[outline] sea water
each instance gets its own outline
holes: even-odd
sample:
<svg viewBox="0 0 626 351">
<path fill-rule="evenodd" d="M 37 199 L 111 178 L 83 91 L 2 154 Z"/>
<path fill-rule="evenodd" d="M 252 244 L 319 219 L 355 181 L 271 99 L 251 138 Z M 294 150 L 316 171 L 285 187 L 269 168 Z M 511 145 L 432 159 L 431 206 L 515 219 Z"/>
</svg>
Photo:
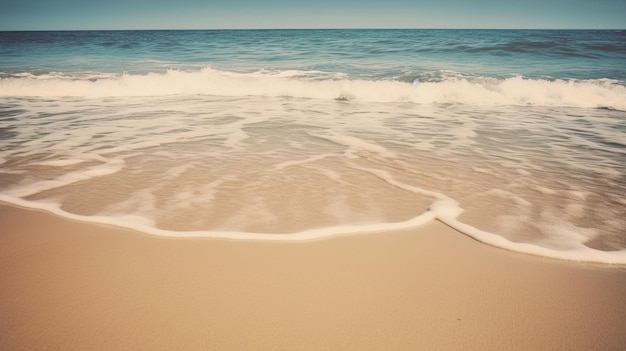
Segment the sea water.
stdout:
<svg viewBox="0 0 626 351">
<path fill-rule="evenodd" d="M 69 218 L 122 226 L 157 235 L 263 240 L 303 240 L 415 227 L 437 219 L 485 243 L 527 253 L 567 259 L 626 264 L 626 31 L 411 30 L 219 30 L 211 31 L 128 31 L 0 32 L 0 201 L 46 210 Z"/>
</svg>

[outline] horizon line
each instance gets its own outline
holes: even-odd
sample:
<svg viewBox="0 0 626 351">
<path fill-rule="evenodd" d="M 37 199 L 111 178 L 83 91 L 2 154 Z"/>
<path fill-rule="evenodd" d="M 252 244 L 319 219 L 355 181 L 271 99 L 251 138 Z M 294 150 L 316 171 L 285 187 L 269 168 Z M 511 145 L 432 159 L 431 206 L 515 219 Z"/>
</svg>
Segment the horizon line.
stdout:
<svg viewBox="0 0 626 351">
<path fill-rule="evenodd" d="M 321 27 L 317 28 L 313 27 L 290 28 L 286 27 L 276 27 L 274 28 L 147 28 L 139 29 L 135 28 L 103 29 L 0 29 L 0 32 L 53 32 L 74 31 L 78 32 L 83 31 L 171 31 L 256 31 L 266 30 L 268 31 L 289 30 L 484 30 L 500 30 L 504 31 L 508 30 L 525 31 L 523 30 L 536 31 L 624 31 L 626 28 L 534 28 L 482 28 L 478 27 L 474 28 L 468 27 Z"/>
</svg>

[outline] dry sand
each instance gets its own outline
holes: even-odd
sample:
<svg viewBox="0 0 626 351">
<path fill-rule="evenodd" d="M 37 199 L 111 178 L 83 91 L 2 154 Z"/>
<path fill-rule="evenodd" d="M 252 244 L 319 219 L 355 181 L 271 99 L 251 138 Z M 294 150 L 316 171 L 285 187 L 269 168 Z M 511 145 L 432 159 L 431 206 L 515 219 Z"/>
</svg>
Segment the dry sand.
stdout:
<svg viewBox="0 0 626 351">
<path fill-rule="evenodd" d="M 249 242 L 203 239 L 176 239 L 153 237 L 128 230 L 65 220 L 46 213 L 0 204 L 0 349 L 5 350 L 438 350 L 626 350 L 626 268 L 574 263 L 517 254 L 481 244 L 437 222 L 417 229 L 341 237 L 303 243 Z"/>
</svg>

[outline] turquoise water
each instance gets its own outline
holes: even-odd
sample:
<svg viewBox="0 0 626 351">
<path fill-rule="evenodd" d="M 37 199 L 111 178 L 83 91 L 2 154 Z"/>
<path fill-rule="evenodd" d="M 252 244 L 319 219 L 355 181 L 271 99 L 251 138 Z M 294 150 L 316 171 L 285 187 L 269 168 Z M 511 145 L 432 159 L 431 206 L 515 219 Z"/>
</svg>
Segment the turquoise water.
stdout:
<svg viewBox="0 0 626 351">
<path fill-rule="evenodd" d="M 419 77 L 426 81 L 441 79 L 441 71 L 451 71 L 464 74 L 504 78 L 516 75 L 532 78 L 616 79 L 623 84 L 626 79 L 626 72 L 623 67 L 626 59 L 626 31 L 438 30 L 216 30 L 209 31 L 5 32 L 0 35 L 0 62 L 3 73 L 55 71 L 69 73 L 85 72 L 134 73 L 162 72 L 168 69 L 196 70 L 209 66 L 215 69 L 242 72 L 254 72 L 262 69 L 283 71 L 290 70 L 331 72 L 346 74 L 351 78 L 384 79 L 407 79 Z"/>
<path fill-rule="evenodd" d="M 228 30 L 204 31 L 0 32 L 0 200 L 46 210 L 71 218 L 119 225 L 158 235 L 268 240 L 301 240 L 417 226 L 436 218 L 483 242 L 523 252 L 566 259 L 626 263 L 626 31 L 360 30 Z"/>
</svg>

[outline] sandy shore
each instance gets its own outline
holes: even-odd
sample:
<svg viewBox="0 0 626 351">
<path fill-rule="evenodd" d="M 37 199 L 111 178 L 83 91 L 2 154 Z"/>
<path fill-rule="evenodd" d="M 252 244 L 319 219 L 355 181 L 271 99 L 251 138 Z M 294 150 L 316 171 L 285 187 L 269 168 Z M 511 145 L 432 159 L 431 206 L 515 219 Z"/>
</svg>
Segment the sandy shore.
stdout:
<svg viewBox="0 0 626 351">
<path fill-rule="evenodd" d="M 66 220 L 41 212 L 0 204 L 0 350 L 140 350 L 585 350 L 626 350 L 626 268 L 578 264 L 522 255 L 483 245 L 437 222 L 418 229 L 342 237 L 303 243 L 245 242 L 205 239 L 173 239 L 153 237 L 127 230 Z"/>
</svg>

